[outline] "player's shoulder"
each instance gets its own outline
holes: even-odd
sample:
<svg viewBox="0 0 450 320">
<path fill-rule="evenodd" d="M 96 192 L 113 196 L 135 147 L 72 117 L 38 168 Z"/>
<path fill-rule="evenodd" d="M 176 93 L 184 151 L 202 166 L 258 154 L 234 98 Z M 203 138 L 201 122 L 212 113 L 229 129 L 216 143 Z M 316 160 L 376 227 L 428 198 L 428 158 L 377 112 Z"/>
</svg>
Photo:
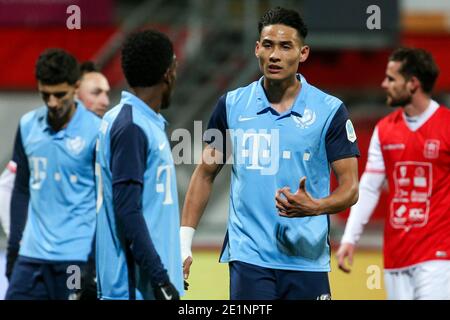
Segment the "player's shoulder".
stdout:
<svg viewBox="0 0 450 320">
<path fill-rule="evenodd" d="M 439 112 L 439 118 L 442 120 L 446 119 L 444 120 L 450 119 L 450 109 L 446 106 L 441 104 L 438 109 L 437 111 Z"/>
<path fill-rule="evenodd" d="M 304 89 L 307 90 L 306 95 L 306 104 L 309 106 L 315 106 L 323 110 L 333 113 L 337 110 L 344 105 L 343 101 L 335 96 L 332 95 L 322 90 L 311 84 L 308 83 L 304 85 Z"/>
<path fill-rule="evenodd" d="M 45 106 L 41 106 L 28 112 L 23 115 L 22 116 L 20 120 L 20 125 L 23 126 L 27 126 L 31 124 L 36 121 L 41 121 L 45 119 L 47 113 L 46 112 L 46 108 Z"/>
<path fill-rule="evenodd" d="M 81 128 L 87 132 L 91 131 L 96 132 L 99 127 L 101 122 L 101 118 L 96 114 L 92 111 L 85 107 L 85 105 L 78 101 L 77 108 L 80 108 L 81 116 L 80 120 L 77 121 L 81 124 Z"/>
<path fill-rule="evenodd" d="M 106 131 L 109 129 L 111 137 L 117 137 L 121 135 L 140 134 L 146 132 L 145 127 L 149 125 L 149 123 L 143 123 L 138 119 L 142 119 L 139 114 L 140 112 L 138 108 L 133 108 L 131 104 L 125 103 L 121 103 L 113 108 L 108 112 L 104 116 L 102 125 L 101 126 L 101 130 Z"/>
<path fill-rule="evenodd" d="M 221 99 L 224 99 L 227 104 L 230 105 L 234 105 L 244 101 L 248 101 L 249 98 L 251 98 L 257 89 L 258 84 L 259 86 L 259 81 L 257 80 L 245 86 L 239 87 L 230 91 L 229 91 L 222 96 Z"/>
<path fill-rule="evenodd" d="M 450 123 L 450 109 L 444 105 L 441 104 L 436 111 L 436 114 L 430 120 L 434 123 L 431 125 L 435 128 L 439 128 L 444 131 L 447 137 L 450 132 L 450 126 L 448 126 L 448 123 Z"/>
<path fill-rule="evenodd" d="M 378 128 L 382 128 L 386 126 L 395 125 L 402 121 L 403 121 L 402 116 L 403 111 L 402 108 L 397 108 L 396 110 L 388 114 L 382 118 L 378 121 L 377 126 Z"/>
</svg>

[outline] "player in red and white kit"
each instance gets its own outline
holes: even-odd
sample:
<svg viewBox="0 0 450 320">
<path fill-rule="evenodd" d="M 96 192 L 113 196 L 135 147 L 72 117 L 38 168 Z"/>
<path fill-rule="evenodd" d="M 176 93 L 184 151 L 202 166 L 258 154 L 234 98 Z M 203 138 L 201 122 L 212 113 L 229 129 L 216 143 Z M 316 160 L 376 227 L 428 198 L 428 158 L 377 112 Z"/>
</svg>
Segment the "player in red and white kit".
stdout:
<svg viewBox="0 0 450 320">
<path fill-rule="evenodd" d="M 8 238 L 9 233 L 10 217 L 9 218 L 10 211 L 10 201 L 14 184 L 15 177 L 16 171 L 16 167 L 17 167 L 15 162 L 11 160 L 7 165 L 4 171 L 0 175 L 0 225 L 2 226 L 5 233 Z"/>
<path fill-rule="evenodd" d="M 359 202 L 352 208 L 337 255 L 339 269 L 350 273 L 350 268 L 346 263 L 346 258 L 351 266 L 355 246 L 378 201 L 383 184 L 387 180 L 389 188 L 389 210 L 386 214 L 384 233 L 384 252 L 385 284 L 388 299 L 450 299 L 450 110 L 431 99 L 430 95 L 439 72 L 431 55 L 426 50 L 402 48 L 395 51 L 390 57 L 382 86 L 387 95 L 387 104 L 392 107 L 401 107 L 378 122 L 370 143 L 367 166 L 360 182 Z"/>
</svg>

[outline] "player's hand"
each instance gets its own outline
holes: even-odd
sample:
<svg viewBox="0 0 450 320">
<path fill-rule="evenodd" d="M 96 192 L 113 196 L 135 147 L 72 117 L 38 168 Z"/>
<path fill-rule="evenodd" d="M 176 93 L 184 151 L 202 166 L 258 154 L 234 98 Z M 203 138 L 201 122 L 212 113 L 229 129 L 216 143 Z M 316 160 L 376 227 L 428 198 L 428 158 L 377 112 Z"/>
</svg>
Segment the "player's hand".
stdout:
<svg viewBox="0 0 450 320">
<path fill-rule="evenodd" d="M 181 258 L 183 265 L 182 264 L 183 269 L 184 287 L 185 290 L 188 290 L 189 284 L 186 280 L 189 278 L 190 270 L 193 260 L 192 255 L 193 257 L 192 250 L 192 242 L 195 231 L 194 227 L 184 226 L 180 226 L 180 240 Z"/>
<path fill-rule="evenodd" d="M 289 218 L 298 217 L 314 216 L 320 214 L 320 202 L 318 199 L 314 199 L 306 190 L 306 177 L 302 177 L 300 181 L 298 190 L 294 193 L 291 193 L 290 188 L 286 187 L 277 190 L 275 198 L 276 202 L 276 207 L 280 216 L 289 217 Z"/>
<path fill-rule="evenodd" d="M 193 262 L 193 260 L 192 256 L 188 256 L 183 262 L 183 274 L 185 282 L 187 283 L 187 281 L 185 281 L 189 278 L 190 272 L 190 268 Z M 186 285 L 185 283 L 185 288 L 187 291 Z"/>
<path fill-rule="evenodd" d="M 158 300 L 180 300 L 180 297 L 178 292 L 172 283 L 169 281 L 170 282 L 163 283 L 156 286 L 155 285 L 154 291 L 155 299 Z"/>
<path fill-rule="evenodd" d="M 354 245 L 350 243 L 342 243 L 339 248 L 336 254 L 336 257 L 338 261 L 338 265 L 339 269 L 346 273 L 350 273 L 351 271 L 351 267 L 353 263 Z M 348 267 L 345 262 L 346 258 L 348 259 Z"/>
<path fill-rule="evenodd" d="M 19 249 L 13 249 L 9 248 L 8 247 L 6 260 L 7 260 L 6 264 L 6 268 L 5 275 L 8 280 L 9 281 L 11 277 L 13 270 L 14 265 L 18 257 Z"/>
</svg>

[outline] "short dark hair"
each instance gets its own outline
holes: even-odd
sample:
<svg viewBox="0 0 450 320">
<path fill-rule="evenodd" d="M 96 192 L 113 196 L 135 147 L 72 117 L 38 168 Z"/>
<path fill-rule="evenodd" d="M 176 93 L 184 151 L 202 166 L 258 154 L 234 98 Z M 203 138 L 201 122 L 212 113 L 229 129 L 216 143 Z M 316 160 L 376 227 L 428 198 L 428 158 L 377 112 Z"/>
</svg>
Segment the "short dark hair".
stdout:
<svg viewBox="0 0 450 320">
<path fill-rule="evenodd" d="M 389 59 L 391 61 L 401 62 L 402 64 L 399 71 L 407 80 L 413 76 L 417 77 L 422 84 L 422 88 L 425 93 L 431 93 L 437 78 L 439 74 L 439 70 L 431 54 L 423 49 L 402 47 L 395 50 L 391 55 Z"/>
<path fill-rule="evenodd" d="M 62 49 L 56 48 L 48 49 L 41 53 L 35 65 L 35 76 L 37 80 L 46 85 L 54 85 L 67 82 L 70 85 L 74 85 L 79 80 L 80 74 L 79 64 L 74 56 Z"/>
<path fill-rule="evenodd" d="M 153 30 L 145 30 L 133 34 L 128 37 L 123 45 L 121 61 L 123 71 L 128 84 L 132 87 L 150 87 L 160 82 L 164 74 L 173 62 L 173 45 L 169 38 L 163 33 Z"/>
<path fill-rule="evenodd" d="M 258 24 L 258 30 L 260 35 L 263 28 L 270 25 L 279 24 L 285 25 L 296 29 L 301 40 L 305 39 L 308 33 L 307 27 L 299 13 L 296 11 L 280 7 L 276 7 L 266 12 L 261 18 Z"/>
<path fill-rule="evenodd" d="M 81 62 L 80 69 L 81 75 L 83 75 L 87 73 L 94 72 L 99 72 L 99 70 L 93 61 L 86 61 L 82 63 Z"/>
</svg>

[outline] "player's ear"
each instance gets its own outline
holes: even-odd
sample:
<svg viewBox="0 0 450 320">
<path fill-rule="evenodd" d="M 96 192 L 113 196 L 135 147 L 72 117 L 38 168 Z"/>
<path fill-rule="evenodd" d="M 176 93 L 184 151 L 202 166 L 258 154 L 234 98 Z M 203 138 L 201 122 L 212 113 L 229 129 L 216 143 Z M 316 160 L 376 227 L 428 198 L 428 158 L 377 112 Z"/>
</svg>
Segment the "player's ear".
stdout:
<svg viewBox="0 0 450 320">
<path fill-rule="evenodd" d="M 413 94 L 421 87 L 421 83 L 417 77 L 413 76 L 408 80 L 407 86 L 410 93 Z"/>
<path fill-rule="evenodd" d="M 255 55 L 257 59 L 259 59 L 259 55 L 258 53 L 260 48 L 260 44 L 259 41 L 256 41 L 255 50 Z"/>
<path fill-rule="evenodd" d="M 173 74 L 173 69 L 170 67 L 169 67 L 164 74 L 163 78 L 163 82 L 169 86 L 171 85 L 173 81 L 173 77 L 172 72 Z"/>
<path fill-rule="evenodd" d="M 303 45 L 300 49 L 300 63 L 305 62 L 309 56 L 310 48 L 308 45 Z"/>
<path fill-rule="evenodd" d="M 176 74 L 177 62 L 175 54 L 173 60 L 171 64 L 167 69 L 163 77 L 163 82 L 170 86 L 175 80 L 176 78 Z"/>
<path fill-rule="evenodd" d="M 78 79 L 74 85 L 75 90 L 77 91 L 79 89 L 81 81 L 79 80 Z"/>
</svg>

